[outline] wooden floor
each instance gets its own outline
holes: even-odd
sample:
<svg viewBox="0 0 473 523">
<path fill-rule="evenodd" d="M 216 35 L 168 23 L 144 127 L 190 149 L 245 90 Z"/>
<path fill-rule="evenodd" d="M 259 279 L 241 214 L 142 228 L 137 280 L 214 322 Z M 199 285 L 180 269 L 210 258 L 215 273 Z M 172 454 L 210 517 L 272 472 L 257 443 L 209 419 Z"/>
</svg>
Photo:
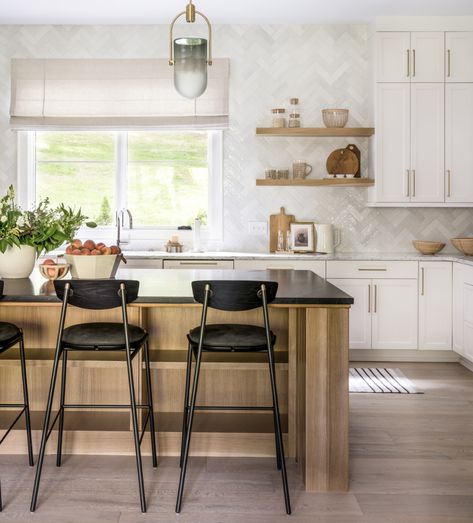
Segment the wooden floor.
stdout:
<svg viewBox="0 0 473 523">
<path fill-rule="evenodd" d="M 309 494 L 304 492 L 295 464 L 289 462 L 289 478 L 294 512 L 290 519 L 284 513 L 280 478 L 271 459 L 251 459 L 191 458 L 182 514 L 173 514 L 178 475 L 177 458 L 162 458 L 158 469 L 152 470 L 149 457 L 145 459 L 145 477 L 149 506 L 148 514 L 140 515 L 133 458 L 67 456 L 61 469 L 55 469 L 53 457 L 47 457 L 40 493 L 38 510 L 33 516 L 28 513 L 34 471 L 27 466 L 25 456 L 0 456 L 4 511 L 0 516 L 0 522 L 71 523 L 135 523 L 147 521 L 155 523 L 277 523 L 291 521 L 297 523 L 471 523 L 473 519 L 473 373 L 457 364 L 396 364 L 426 394 L 420 395 L 356 394 L 350 396 L 351 485 L 349 493 Z"/>
</svg>

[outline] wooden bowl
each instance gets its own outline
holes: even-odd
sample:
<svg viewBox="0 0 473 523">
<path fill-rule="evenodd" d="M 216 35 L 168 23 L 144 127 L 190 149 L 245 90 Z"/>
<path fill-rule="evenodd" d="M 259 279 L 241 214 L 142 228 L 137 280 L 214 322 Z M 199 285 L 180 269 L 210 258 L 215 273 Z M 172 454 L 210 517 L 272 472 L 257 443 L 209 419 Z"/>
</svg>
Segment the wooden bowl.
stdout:
<svg viewBox="0 0 473 523">
<path fill-rule="evenodd" d="M 454 247 L 463 254 L 470 256 L 472 256 L 473 254 L 473 238 L 469 237 L 471 238 L 457 238 L 451 239 L 451 242 Z"/>
<path fill-rule="evenodd" d="M 42 276 L 49 280 L 61 279 L 65 277 L 69 271 L 69 264 L 65 263 L 59 264 L 52 264 L 48 265 L 40 264 L 38 267 L 40 272 Z"/>
<path fill-rule="evenodd" d="M 432 241 L 413 240 L 413 246 L 420 252 L 425 255 L 433 255 L 441 251 L 445 247 L 445 243 Z"/>
</svg>

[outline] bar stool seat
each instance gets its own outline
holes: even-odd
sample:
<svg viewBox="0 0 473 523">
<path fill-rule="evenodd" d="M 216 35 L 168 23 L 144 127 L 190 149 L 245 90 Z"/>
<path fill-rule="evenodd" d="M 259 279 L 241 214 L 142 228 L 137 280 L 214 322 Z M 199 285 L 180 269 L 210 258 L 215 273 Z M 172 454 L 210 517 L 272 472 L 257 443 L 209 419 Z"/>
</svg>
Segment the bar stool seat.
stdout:
<svg viewBox="0 0 473 523">
<path fill-rule="evenodd" d="M 13 344 L 21 338 L 22 334 L 20 329 L 15 325 L 10 323 L 4 322 L 0 322 L 0 353 L 8 349 Z"/>
<path fill-rule="evenodd" d="M 263 327 L 249 325 L 233 324 L 206 324 L 202 350 L 205 351 L 212 351 L 233 352 L 242 351 L 252 352 L 267 351 L 267 345 L 266 332 Z M 201 329 L 200 325 L 189 331 L 188 340 L 192 344 L 195 351 L 197 351 Z M 276 337 L 272 331 L 270 331 L 271 343 L 275 343 Z"/>
<path fill-rule="evenodd" d="M 96 323 L 90 323 L 73 325 L 64 329 L 62 341 L 65 350 L 71 349 L 90 350 L 125 350 L 126 348 L 123 323 L 114 323 L 98 322 Z M 128 324 L 129 345 L 132 350 L 135 350 L 143 345 L 147 337 L 146 331 L 137 325 Z"/>
</svg>

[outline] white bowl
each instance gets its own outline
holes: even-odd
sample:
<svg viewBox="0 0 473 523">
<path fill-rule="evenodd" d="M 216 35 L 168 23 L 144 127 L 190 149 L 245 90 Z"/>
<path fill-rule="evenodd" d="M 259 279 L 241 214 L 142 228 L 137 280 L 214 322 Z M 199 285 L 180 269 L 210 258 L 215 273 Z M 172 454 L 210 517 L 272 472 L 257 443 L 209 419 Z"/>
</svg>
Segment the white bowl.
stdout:
<svg viewBox="0 0 473 523">
<path fill-rule="evenodd" d="M 122 259 L 121 254 L 115 255 L 74 255 L 66 254 L 65 257 L 70 267 L 71 274 L 73 278 L 84 279 L 102 279 L 113 278 L 117 271 L 119 264 Z"/>
</svg>

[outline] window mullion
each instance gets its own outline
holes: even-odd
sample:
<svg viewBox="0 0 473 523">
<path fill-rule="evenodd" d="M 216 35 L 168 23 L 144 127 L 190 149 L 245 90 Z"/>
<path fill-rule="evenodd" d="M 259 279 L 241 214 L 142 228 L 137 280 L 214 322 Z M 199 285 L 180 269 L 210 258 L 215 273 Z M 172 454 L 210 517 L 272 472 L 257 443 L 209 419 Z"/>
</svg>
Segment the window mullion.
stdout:
<svg viewBox="0 0 473 523">
<path fill-rule="evenodd" d="M 128 140 L 126 131 L 121 131 L 117 133 L 116 154 L 116 209 L 117 211 L 127 208 L 127 174 L 128 152 Z"/>
</svg>

